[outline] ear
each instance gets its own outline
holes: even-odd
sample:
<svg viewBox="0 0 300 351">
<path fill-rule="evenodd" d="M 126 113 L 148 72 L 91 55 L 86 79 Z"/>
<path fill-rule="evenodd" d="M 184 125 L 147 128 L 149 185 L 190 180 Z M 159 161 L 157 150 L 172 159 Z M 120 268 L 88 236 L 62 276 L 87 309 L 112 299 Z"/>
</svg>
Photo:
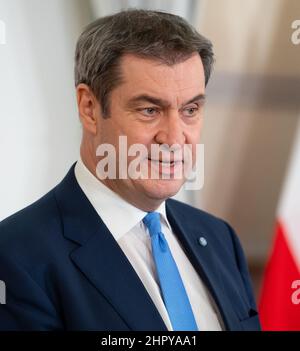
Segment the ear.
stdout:
<svg viewBox="0 0 300 351">
<path fill-rule="evenodd" d="M 100 116 L 100 107 L 99 103 L 88 85 L 81 83 L 76 87 L 76 93 L 78 109 L 81 122 L 84 129 L 90 133 L 97 135 L 97 124 L 99 120 Z"/>
</svg>

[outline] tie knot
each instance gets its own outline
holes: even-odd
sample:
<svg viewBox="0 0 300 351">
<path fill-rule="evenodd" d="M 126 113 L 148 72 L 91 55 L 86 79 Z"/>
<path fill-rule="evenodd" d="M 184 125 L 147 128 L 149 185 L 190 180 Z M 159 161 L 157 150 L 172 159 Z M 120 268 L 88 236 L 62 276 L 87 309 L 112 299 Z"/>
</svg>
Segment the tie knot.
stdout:
<svg viewBox="0 0 300 351">
<path fill-rule="evenodd" d="M 157 212 L 149 212 L 143 219 L 144 224 L 146 225 L 149 230 L 151 236 L 158 234 L 158 233 L 161 232 L 160 214 Z"/>
</svg>

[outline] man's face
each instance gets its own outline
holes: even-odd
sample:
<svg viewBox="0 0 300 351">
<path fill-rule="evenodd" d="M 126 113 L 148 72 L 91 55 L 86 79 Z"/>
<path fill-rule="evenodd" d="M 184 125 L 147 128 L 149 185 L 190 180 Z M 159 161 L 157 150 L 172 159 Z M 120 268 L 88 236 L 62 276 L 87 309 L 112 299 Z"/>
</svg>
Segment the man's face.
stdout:
<svg viewBox="0 0 300 351">
<path fill-rule="evenodd" d="M 170 66 L 164 65 L 157 61 L 140 58 L 127 53 L 121 60 L 121 69 L 123 82 L 112 91 L 110 97 L 110 109 L 109 118 L 105 119 L 100 115 L 97 124 L 97 144 L 109 143 L 115 146 L 118 157 L 119 136 L 127 136 L 127 147 L 136 144 L 143 144 L 149 152 L 149 156 L 144 161 L 158 173 L 160 179 L 151 179 L 149 171 L 149 179 L 107 179 L 102 181 L 108 186 L 130 202 L 136 204 L 143 203 L 148 210 L 148 204 L 158 204 L 177 193 L 185 181 L 184 177 L 177 179 L 171 176 L 174 168 L 178 167 L 178 163 L 166 165 L 153 158 L 150 153 L 152 144 L 160 145 L 165 143 L 170 147 L 175 144 L 182 148 L 186 144 L 192 145 L 193 163 L 195 162 L 195 147 L 199 142 L 203 116 L 203 110 L 205 87 L 205 80 L 203 66 L 200 56 L 196 52 L 193 56 L 181 63 Z M 171 171 L 170 179 L 163 179 L 162 173 Z M 127 156 L 128 166 L 134 157 Z"/>
</svg>

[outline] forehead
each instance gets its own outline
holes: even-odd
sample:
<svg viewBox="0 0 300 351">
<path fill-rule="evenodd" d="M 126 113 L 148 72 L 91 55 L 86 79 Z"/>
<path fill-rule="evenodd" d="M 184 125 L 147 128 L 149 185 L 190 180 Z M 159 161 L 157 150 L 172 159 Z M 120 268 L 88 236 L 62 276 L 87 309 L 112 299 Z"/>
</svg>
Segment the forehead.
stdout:
<svg viewBox="0 0 300 351">
<path fill-rule="evenodd" d="M 124 97 L 129 97 L 136 94 L 145 93 L 167 99 L 170 101 L 175 99 L 178 101 L 182 99 L 188 99 L 198 94 L 204 94 L 205 86 L 205 81 L 203 65 L 199 54 L 195 53 L 194 55 L 182 62 L 170 66 L 162 63 L 156 60 L 146 59 L 138 57 L 132 54 L 127 54 L 122 57 L 120 66 L 123 82 L 116 90 Z"/>
</svg>

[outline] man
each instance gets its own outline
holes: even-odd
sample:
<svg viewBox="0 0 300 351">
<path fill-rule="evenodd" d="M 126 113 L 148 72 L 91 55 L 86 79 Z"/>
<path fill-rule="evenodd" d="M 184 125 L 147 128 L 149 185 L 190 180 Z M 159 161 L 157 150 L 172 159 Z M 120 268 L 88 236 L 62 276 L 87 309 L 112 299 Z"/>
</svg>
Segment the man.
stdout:
<svg viewBox="0 0 300 351">
<path fill-rule="evenodd" d="M 0 223 L 0 279 L 6 283 L 6 303 L 0 306 L 0 329 L 9 330 L 259 330 L 259 322 L 246 263 L 237 236 L 226 222 L 202 211 L 169 198 L 177 193 L 187 178 L 182 166 L 189 162 L 181 152 L 185 145 L 191 145 L 191 167 L 196 164 L 196 146 L 199 141 L 202 125 L 205 88 L 210 75 L 213 58 L 211 43 L 198 33 L 181 18 L 173 15 L 154 11 L 130 10 L 99 19 L 88 26 L 78 40 L 75 58 L 75 77 L 78 108 L 83 130 L 79 160 L 58 185 L 38 201 Z M 121 164 L 122 153 L 126 151 L 126 174 L 123 167 L 112 172 L 114 176 L 105 177 L 104 154 L 101 150 L 102 145 L 113 146 L 114 166 Z M 145 170 L 142 177 L 130 176 L 129 167 L 134 158 L 129 148 L 141 144 L 148 153 L 139 159 L 139 166 Z M 151 152 L 152 145 L 164 146 L 165 150 L 158 155 Z M 126 150 L 120 146 L 120 136 L 126 137 Z M 112 166 L 111 158 L 106 166 Z M 174 176 L 178 168 L 180 176 Z"/>
</svg>

